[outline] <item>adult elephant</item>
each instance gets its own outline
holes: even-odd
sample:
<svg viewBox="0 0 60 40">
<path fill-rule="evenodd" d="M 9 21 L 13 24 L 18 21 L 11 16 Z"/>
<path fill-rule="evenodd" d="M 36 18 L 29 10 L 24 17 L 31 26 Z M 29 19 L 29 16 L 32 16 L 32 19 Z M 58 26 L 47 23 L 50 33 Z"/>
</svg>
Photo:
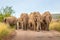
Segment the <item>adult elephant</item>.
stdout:
<svg viewBox="0 0 60 40">
<path fill-rule="evenodd" d="M 21 29 L 23 26 L 23 21 L 21 17 L 20 16 L 17 20 L 17 29 Z"/>
<path fill-rule="evenodd" d="M 42 20 L 41 16 L 39 12 L 31 12 L 31 14 L 29 16 L 29 25 L 32 29 L 36 31 L 37 30 L 38 32 L 41 28 L 41 24 Z"/>
<path fill-rule="evenodd" d="M 49 28 L 49 25 L 52 19 L 52 16 L 49 11 L 48 11 L 44 12 L 44 14 L 42 16 L 43 20 L 42 18 L 43 21 L 42 26 L 42 30 L 47 30 L 48 32 Z"/>
<path fill-rule="evenodd" d="M 20 18 L 18 18 L 18 23 L 19 27 L 25 30 L 27 30 L 28 22 L 28 14 L 26 13 L 22 13 L 20 16 Z"/>
<path fill-rule="evenodd" d="M 32 12 L 29 14 L 28 26 L 29 29 L 33 30 L 35 26 L 34 15 Z"/>
<path fill-rule="evenodd" d="M 4 22 L 10 25 L 11 26 L 15 26 L 16 28 L 17 24 L 16 25 L 17 21 L 17 18 L 13 16 L 9 16 L 11 17 L 6 17 L 4 18 Z"/>
</svg>

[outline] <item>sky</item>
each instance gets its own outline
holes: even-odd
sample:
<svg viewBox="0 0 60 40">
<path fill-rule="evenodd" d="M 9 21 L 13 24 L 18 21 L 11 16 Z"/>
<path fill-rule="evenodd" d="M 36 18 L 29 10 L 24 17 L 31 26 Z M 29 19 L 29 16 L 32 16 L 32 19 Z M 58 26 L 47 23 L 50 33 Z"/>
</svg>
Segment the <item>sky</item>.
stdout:
<svg viewBox="0 0 60 40">
<path fill-rule="evenodd" d="M 28 13 L 36 11 L 39 11 L 41 14 L 46 11 L 50 11 L 52 14 L 56 13 L 54 14 L 60 13 L 60 0 L 0 0 L 0 8 L 8 6 L 12 6 L 12 8 L 15 12 L 14 16 L 19 17 L 21 13 Z"/>
</svg>

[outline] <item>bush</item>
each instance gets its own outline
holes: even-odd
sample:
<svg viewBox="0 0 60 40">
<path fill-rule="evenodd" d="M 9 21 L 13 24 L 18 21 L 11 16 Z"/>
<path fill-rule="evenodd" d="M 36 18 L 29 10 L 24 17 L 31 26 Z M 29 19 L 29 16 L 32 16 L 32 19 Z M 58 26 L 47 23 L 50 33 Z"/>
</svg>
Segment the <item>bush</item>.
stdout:
<svg viewBox="0 0 60 40">
<path fill-rule="evenodd" d="M 8 36 L 13 30 L 14 29 L 10 29 L 8 24 L 2 23 L 0 23 L 0 40 L 4 39 L 3 38 Z"/>
<path fill-rule="evenodd" d="M 60 22 L 58 21 L 59 22 L 55 21 L 57 22 L 51 22 L 50 25 L 49 29 L 52 30 L 60 31 Z"/>
</svg>

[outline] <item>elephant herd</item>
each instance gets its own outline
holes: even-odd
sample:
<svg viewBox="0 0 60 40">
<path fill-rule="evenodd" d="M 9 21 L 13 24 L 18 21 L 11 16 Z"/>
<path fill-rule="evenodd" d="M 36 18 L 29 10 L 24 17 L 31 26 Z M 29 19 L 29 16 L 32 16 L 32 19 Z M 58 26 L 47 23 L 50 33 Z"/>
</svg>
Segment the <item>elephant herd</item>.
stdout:
<svg viewBox="0 0 60 40">
<path fill-rule="evenodd" d="M 17 29 L 29 30 L 27 29 L 36 31 L 45 30 L 49 31 L 49 25 L 52 19 L 52 16 L 49 11 L 47 11 L 42 14 L 42 15 L 38 12 L 31 12 L 30 14 L 24 13 L 21 14 L 19 18 L 17 18 L 13 16 L 4 18 L 4 22 L 9 24 L 11 26 L 12 25 L 16 26 L 16 30 Z"/>
</svg>

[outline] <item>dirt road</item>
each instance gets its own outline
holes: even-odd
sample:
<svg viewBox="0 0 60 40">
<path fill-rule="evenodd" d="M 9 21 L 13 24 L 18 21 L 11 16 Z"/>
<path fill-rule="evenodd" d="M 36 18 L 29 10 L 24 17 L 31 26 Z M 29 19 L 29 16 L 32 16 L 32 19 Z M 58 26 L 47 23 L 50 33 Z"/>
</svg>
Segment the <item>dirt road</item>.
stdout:
<svg viewBox="0 0 60 40">
<path fill-rule="evenodd" d="M 41 32 L 29 31 L 30 30 L 26 31 L 20 30 L 16 30 L 17 34 L 16 35 L 12 40 L 60 40 L 60 33 L 56 31 L 39 31 Z"/>
</svg>

